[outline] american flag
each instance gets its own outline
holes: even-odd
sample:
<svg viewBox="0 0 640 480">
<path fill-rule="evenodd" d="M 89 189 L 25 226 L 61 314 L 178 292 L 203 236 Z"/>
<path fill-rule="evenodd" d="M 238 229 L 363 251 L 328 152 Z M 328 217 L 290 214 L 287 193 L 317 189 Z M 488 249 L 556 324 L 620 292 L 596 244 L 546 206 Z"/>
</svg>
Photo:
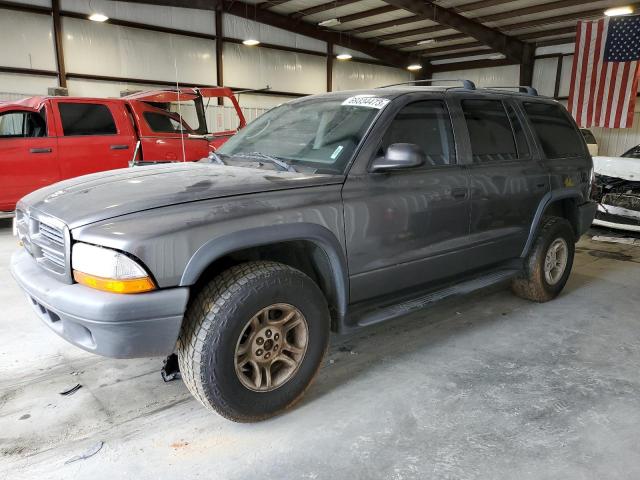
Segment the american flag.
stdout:
<svg viewBox="0 0 640 480">
<path fill-rule="evenodd" d="M 576 46 L 573 61 L 568 107 L 571 113 L 581 127 L 627 128 L 632 126 L 640 72 L 640 15 L 605 18 L 595 21 L 578 21 L 577 26 Z"/>
</svg>

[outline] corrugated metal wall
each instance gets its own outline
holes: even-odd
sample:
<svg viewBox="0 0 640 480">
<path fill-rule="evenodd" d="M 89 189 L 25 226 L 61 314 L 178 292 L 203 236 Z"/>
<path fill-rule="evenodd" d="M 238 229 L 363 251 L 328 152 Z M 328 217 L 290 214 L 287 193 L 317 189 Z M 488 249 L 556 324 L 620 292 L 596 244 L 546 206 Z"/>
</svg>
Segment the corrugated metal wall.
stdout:
<svg viewBox="0 0 640 480">
<path fill-rule="evenodd" d="M 70 73 L 161 81 L 166 81 L 168 86 L 175 85 L 176 79 L 185 83 L 212 85 L 217 83 L 216 70 L 215 40 L 162 33 L 66 17 L 62 17 L 62 25 L 66 72 Z M 326 91 L 326 57 L 261 47 L 253 48 L 226 42 L 223 47 L 225 84 L 248 89 L 261 89 L 268 86 L 274 91 L 310 94 Z M 55 70 L 56 65 L 51 17 L 43 15 L 0 9 L 0 42 L 13 48 L 0 48 L 0 65 L 10 67 Z M 173 7 L 158 7 L 125 2 L 101 1 L 98 7 L 111 18 L 215 35 L 215 18 L 213 12 Z M 325 54 L 327 46 L 324 42 L 227 14 L 223 16 L 224 35 L 233 38 L 256 37 L 264 43 L 307 50 Z M 404 70 L 354 61 L 344 62 L 334 61 L 333 90 L 367 88 L 410 80 L 411 74 Z M 21 96 L 45 95 L 48 88 L 56 86 L 56 78 L 17 74 L 0 74 L 0 99 L 14 99 Z M 157 88 L 142 84 L 71 78 L 67 81 L 70 96 L 118 97 L 121 91 Z M 245 93 L 240 96 L 240 102 L 248 121 L 292 97 Z M 210 121 L 225 128 L 235 128 L 233 110 L 211 106 Z M 93 8 L 87 0 L 61 0 L 61 10 L 88 15 Z M 49 0 L 18 0 L 24 3 L 50 6 Z M 370 58 L 362 53 L 350 51 L 355 57 Z"/>
<path fill-rule="evenodd" d="M 458 78 L 471 80 L 479 87 L 502 86 L 518 85 L 519 77 L 519 66 L 515 65 L 509 66 L 500 66 L 450 72 L 440 72 L 433 75 L 433 79 L 454 79 Z"/>
<path fill-rule="evenodd" d="M 635 111 L 633 124 L 632 128 L 616 129 L 592 128 L 591 130 L 598 141 L 599 147 L 599 154 L 603 156 L 619 156 L 636 145 L 640 144 L 640 111 Z M 638 105 L 635 109 L 638 110 Z"/>
</svg>

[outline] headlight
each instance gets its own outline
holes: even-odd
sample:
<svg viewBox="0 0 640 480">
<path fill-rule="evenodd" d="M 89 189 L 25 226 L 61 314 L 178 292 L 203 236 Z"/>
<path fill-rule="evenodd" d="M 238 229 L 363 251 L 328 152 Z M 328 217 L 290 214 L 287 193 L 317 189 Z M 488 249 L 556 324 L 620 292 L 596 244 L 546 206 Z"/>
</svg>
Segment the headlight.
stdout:
<svg viewBox="0 0 640 480">
<path fill-rule="evenodd" d="M 143 267 L 126 255 L 115 250 L 83 243 L 77 243 L 73 245 L 72 258 L 73 277 L 79 283 L 100 290 L 117 293 L 138 293 L 150 291 L 156 288 L 154 283 Z"/>
</svg>

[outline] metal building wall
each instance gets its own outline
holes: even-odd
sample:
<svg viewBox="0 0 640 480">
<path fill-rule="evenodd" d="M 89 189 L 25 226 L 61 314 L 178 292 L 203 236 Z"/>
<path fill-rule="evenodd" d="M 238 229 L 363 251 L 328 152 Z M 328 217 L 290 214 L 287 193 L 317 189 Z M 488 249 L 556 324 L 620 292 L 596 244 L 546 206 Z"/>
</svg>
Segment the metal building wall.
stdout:
<svg viewBox="0 0 640 480">
<path fill-rule="evenodd" d="M 92 22 L 84 19 L 62 16 L 62 41 L 70 96 L 118 97 L 121 91 L 159 88 L 158 82 L 175 85 L 176 78 L 182 83 L 213 85 L 217 83 L 216 68 L 216 40 Z M 301 95 L 324 92 L 327 88 L 326 59 L 327 46 L 325 42 L 224 13 L 222 26 L 225 37 L 240 39 L 254 37 L 274 48 L 249 47 L 233 42 L 223 42 L 224 83 L 237 88 L 262 89 Z M 0 42 L 11 47 L 0 49 L 0 66 L 55 71 L 56 61 L 51 16 L 0 9 Z M 110 18 L 215 36 L 215 12 L 172 7 L 157 7 L 134 3 L 97 0 L 61 0 L 61 10 L 83 15 L 99 10 Z M 409 80 L 411 75 L 404 70 L 356 61 L 371 57 L 351 50 L 354 60 L 347 62 L 334 61 L 333 90 L 372 87 Z M 0 73 L 0 99 L 11 99 L 19 95 L 45 95 L 48 88 L 57 86 L 56 77 L 6 73 Z M 240 103 L 248 119 L 256 118 L 259 114 L 293 97 L 258 93 L 241 93 Z M 232 113 L 211 105 L 212 122 L 231 128 L 234 120 Z M 18 0 L 18 3 L 50 7 L 50 0 Z M 88 79 L 82 76 L 95 76 L 138 80 L 137 82 L 113 80 L 108 78 Z M 310 53 L 292 52 L 285 49 L 305 50 Z M 145 80 L 153 81 L 154 85 L 144 84 Z"/>
<path fill-rule="evenodd" d="M 475 69 L 446 72 L 438 72 L 433 74 L 433 79 L 467 79 L 473 81 L 478 87 L 501 86 L 518 85 L 519 79 L 519 65 L 504 66 L 480 68 Z"/>
</svg>

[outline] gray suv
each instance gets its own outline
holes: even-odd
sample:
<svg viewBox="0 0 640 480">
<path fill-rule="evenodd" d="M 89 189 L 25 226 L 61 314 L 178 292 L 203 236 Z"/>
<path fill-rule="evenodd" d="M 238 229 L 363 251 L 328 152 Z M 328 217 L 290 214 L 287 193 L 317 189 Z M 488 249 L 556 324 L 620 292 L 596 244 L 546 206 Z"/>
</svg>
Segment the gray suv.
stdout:
<svg viewBox="0 0 640 480">
<path fill-rule="evenodd" d="M 253 421 L 270 417 L 296 404 L 315 376 L 327 348 L 330 331 L 345 332 L 401 316 L 447 298 L 508 280 L 516 295 L 539 302 L 551 300 L 563 289 L 571 270 L 575 243 L 594 218 L 595 204 L 589 200 L 593 164 L 582 135 L 564 107 L 552 100 L 538 97 L 532 89 L 478 89 L 468 80 L 458 87 L 392 86 L 373 90 L 331 93 L 306 97 L 274 108 L 246 127 L 209 158 L 195 163 L 143 166 L 80 177 L 36 191 L 19 201 L 14 224 L 23 248 L 12 256 L 12 273 L 39 317 L 57 334 L 88 352 L 119 358 L 177 354 L 182 377 L 192 394 L 205 406 L 234 421 Z"/>
</svg>

